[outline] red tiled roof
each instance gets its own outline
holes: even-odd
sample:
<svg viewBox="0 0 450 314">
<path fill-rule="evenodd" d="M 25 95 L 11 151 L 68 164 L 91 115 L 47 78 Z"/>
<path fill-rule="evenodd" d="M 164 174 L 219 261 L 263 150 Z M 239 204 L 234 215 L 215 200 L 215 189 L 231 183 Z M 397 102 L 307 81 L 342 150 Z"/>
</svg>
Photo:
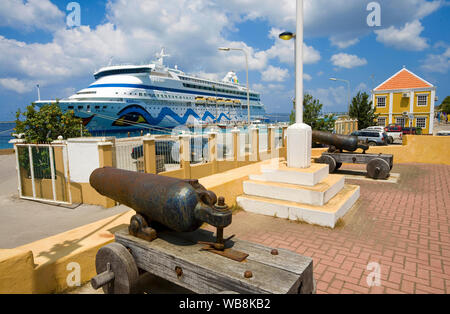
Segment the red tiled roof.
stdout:
<svg viewBox="0 0 450 314">
<path fill-rule="evenodd" d="M 402 69 L 402 70 L 376 88 L 375 91 L 386 90 L 408 89 L 417 88 L 426 88 L 433 87 L 429 83 L 415 75 L 411 72 L 406 69 Z"/>
</svg>

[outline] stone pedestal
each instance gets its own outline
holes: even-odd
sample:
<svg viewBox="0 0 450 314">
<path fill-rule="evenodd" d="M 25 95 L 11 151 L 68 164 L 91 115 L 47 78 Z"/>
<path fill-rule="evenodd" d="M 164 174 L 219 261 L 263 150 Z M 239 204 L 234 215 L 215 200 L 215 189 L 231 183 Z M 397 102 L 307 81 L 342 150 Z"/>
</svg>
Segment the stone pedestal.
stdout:
<svg viewBox="0 0 450 314">
<path fill-rule="evenodd" d="M 333 228 L 338 220 L 352 207 L 359 197 L 360 190 L 359 186 L 345 184 L 343 175 L 328 174 L 328 165 L 311 163 L 310 167 L 302 169 L 288 167 L 286 162 L 282 161 L 279 165 L 261 165 L 261 173 L 252 175 L 243 184 L 244 195 L 238 197 L 237 202 L 244 210 L 255 213 L 305 222 Z"/>
<path fill-rule="evenodd" d="M 312 130 L 310 126 L 306 124 L 302 123 L 296 123 L 288 127 L 287 132 L 287 166 L 291 168 L 308 168 L 311 164 L 311 154 L 312 134 Z"/>
</svg>

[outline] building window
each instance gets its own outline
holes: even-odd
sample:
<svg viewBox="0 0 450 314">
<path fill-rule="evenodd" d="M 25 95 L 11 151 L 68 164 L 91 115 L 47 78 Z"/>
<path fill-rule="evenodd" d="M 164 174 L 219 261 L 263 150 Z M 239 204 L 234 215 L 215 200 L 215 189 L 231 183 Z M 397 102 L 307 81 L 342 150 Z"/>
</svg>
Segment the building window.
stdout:
<svg viewBox="0 0 450 314">
<path fill-rule="evenodd" d="M 379 126 L 386 126 L 386 117 L 379 117 L 377 120 L 378 127 Z"/>
<path fill-rule="evenodd" d="M 418 98 L 417 101 L 417 105 L 420 106 L 426 106 L 427 104 L 427 95 L 418 95 L 417 98 Z"/>
<path fill-rule="evenodd" d="M 386 97 L 384 96 L 382 97 L 377 97 L 377 107 L 386 107 Z"/>
<path fill-rule="evenodd" d="M 417 117 L 416 120 L 416 127 L 419 127 L 423 129 L 424 128 L 426 128 L 426 117 Z"/>
<path fill-rule="evenodd" d="M 405 124 L 405 118 L 403 117 L 396 117 L 396 124 L 398 124 L 402 126 L 403 128 Z"/>
</svg>

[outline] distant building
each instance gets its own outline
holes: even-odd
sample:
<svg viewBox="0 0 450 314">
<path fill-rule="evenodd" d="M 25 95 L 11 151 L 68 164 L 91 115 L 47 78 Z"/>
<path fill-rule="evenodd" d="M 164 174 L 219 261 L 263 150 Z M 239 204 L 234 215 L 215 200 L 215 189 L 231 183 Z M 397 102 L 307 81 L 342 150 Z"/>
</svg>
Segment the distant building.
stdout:
<svg viewBox="0 0 450 314">
<path fill-rule="evenodd" d="M 405 68 L 403 68 L 395 74 L 378 86 L 372 92 L 372 100 L 376 110 L 375 113 L 379 114 L 378 121 L 378 125 L 385 126 L 392 123 L 399 124 L 406 127 L 412 126 L 422 128 L 422 134 L 433 134 L 434 113 L 436 92 L 436 87 Z"/>
<path fill-rule="evenodd" d="M 335 127 L 334 129 L 336 134 L 339 134 L 348 135 L 357 130 L 358 130 L 358 120 L 356 119 L 352 119 L 348 116 L 346 115 L 342 115 L 337 118 L 335 122 Z"/>
</svg>

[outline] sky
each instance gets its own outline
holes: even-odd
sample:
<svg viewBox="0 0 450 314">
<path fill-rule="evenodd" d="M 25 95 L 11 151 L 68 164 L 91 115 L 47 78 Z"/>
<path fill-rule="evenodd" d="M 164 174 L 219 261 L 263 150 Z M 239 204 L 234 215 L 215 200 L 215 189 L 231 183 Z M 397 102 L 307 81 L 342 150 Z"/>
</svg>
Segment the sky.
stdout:
<svg viewBox="0 0 450 314">
<path fill-rule="evenodd" d="M 167 66 L 175 66 L 187 73 L 207 78 L 222 79 L 228 71 L 236 71 L 241 84 L 245 84 L 245 58 L 241 51 L 222 52 L 217 47 L 243 48 L 249 54 L 249 80 L 251 89 L 259 91 L 267 113 L 290 113 L 295 92 L 294 41 L 283 41 L 277 37 L 282 31 L 296 31 L 295 0 L 80 0 L 75 2 L 58 0 L 2 0 L 0 8 L 0 121 L 14 120 L 15 113 L 37 99 L 36 83 L 40 85 L 41 99 L 65 98 L 94 82 L 93 73 L 100 68 L 109 64 L 135 63 L 139 64 L 150 63 L 163 46 L 170 56 L 164 59 Z M 350 81 L 351 98 L 359 91 L 368 92 L 397 72 L 404 66 L 437 87 L 438 105 L 450 92 L 450 2 L 446 0 L 304 0 L 304 44 L 303 52 L 304 74 L 304 90 L 320 100 L 324 112 L 344 112 L 348 106 L 347 85 L 344 81 L 331 81 L 331 77 Z"/>
</svg>

